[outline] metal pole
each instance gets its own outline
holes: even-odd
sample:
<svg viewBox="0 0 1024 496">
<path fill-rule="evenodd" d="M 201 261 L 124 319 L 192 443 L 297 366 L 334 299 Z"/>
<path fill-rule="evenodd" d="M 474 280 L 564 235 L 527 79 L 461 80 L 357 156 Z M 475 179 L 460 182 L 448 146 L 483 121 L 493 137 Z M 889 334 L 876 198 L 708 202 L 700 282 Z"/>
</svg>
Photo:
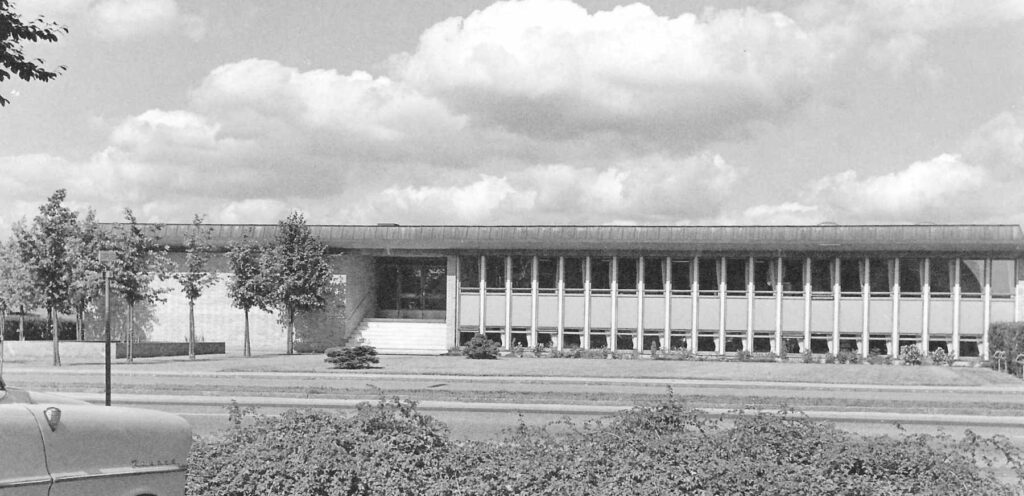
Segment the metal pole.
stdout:
<svg viewBox="0 0 1024 496">
<path fill-rule="evenodd" d="M 105 405 L 110 407 L 111 403 L 111 334 L 109 304 L 109 270 L 104 269 L 105 292 L 104 297 L 105 305 L 104 309 L 105 329 Z"/>
</svg>

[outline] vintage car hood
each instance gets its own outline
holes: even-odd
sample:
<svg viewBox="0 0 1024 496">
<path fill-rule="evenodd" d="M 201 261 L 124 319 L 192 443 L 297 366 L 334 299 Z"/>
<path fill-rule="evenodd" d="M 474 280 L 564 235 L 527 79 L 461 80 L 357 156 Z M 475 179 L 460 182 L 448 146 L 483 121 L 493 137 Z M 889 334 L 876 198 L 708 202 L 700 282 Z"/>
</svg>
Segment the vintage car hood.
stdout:
<svg viewBox="0 0 1024 496">
<path fill-rule="evenodd" d="M 43 404 L 66 405 L 74 404 L 81 405 L 88 405 L 89 403 L 83 401 L 53 393 L 43 393 L 25 390 L 20 388 L 14 388 L 12 387 L 0 392 L 0 404 L 12 403 L 27 404 Z"/>
</svg>

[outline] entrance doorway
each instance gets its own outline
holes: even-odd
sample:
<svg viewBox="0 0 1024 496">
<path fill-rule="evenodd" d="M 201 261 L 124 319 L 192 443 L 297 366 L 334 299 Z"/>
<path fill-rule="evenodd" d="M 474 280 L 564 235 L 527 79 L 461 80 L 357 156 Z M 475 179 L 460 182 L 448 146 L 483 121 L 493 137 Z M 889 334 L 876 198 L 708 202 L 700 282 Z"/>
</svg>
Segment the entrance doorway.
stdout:
<svg viewBox="0 0 1024 496">
<path fill-rule="evenodd" d="M 443 258 L 413 258 L 383 257 L 376 259 L 378 317 L 400 319 L 420 319 L 445 320 L 447 260 Z"/>
</svg>

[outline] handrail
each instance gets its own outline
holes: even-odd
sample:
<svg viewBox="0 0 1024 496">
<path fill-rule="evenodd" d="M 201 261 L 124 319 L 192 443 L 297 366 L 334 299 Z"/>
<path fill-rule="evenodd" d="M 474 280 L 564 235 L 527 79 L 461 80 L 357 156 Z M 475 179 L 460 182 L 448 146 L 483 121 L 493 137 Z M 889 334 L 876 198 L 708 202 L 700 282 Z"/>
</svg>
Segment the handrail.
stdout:
<svg viewBox="0 0 1024 496">
<path fill-rule="evenodd" d="M 359 320 L 363 320 L 362 319 L 365 314 L 365 311 L 360 314 L 359 311 L 370 296 L 373 291 L 366 291 L 363 296 L 351 312 L 346 312 L 347 314 L 345 322 L 347 331 L 350 326 L 350 324 L 355 315 L 359 315 Z"/>
</svg>

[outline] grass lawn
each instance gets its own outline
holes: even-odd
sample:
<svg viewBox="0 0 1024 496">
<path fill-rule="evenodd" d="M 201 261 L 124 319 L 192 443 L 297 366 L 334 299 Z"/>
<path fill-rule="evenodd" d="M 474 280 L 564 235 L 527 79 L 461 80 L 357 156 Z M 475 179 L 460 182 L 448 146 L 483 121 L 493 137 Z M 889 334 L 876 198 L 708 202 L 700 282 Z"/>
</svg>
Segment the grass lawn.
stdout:
<svg viewBox="0 0 1024 496">
<path fill-rule="evenodd" d="M 735 381 L 748 382 L 797 382 L 830 384 L 953 386 L 972 386 L 1021 384 L 1020 379 L 985 368 L 975 367 L 855 365 L 699 361 L 610 360 L 590 359 L 516 358 L 505 357 L 495 360 L 471 360 L 456 356 L 381 356 L 379 366 L 373 369 L 356 371 L 330 369 L 318 354 L 301 356 L 275 356 L 225 360 L 219 370 L 244 372 L 332 372 L 342 374 L 424 374 L 451 375 L 598 378 L 646 378 Z"/>
</svg>

